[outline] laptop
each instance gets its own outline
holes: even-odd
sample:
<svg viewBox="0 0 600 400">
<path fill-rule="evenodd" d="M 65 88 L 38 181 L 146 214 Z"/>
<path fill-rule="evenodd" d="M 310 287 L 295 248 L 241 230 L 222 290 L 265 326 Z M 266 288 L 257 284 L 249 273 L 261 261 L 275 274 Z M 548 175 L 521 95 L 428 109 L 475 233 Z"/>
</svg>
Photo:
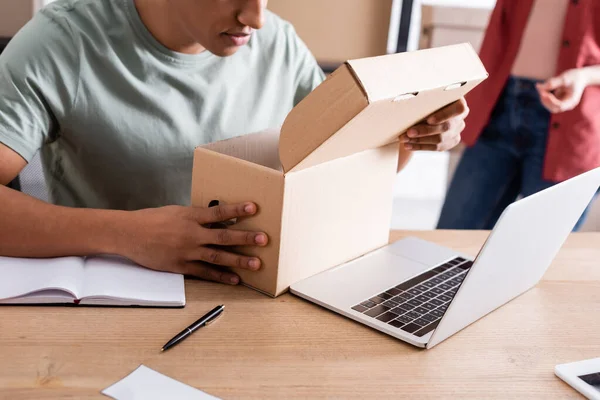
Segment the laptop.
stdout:
<svg viewBox="0 0 600 400">
<path fill-rule="evenodd" d="M 293 284 L 290 289 L 293 294 L 401 340 L 422 348 L 431 348 L 536 285 L 544 274 L 600 185 L 600 167 L 511 204 L 503 213 L 475 259 L 449 248 L 415 238 L 407 238 L 388 245 L 344 264 Z"/>
</svg>

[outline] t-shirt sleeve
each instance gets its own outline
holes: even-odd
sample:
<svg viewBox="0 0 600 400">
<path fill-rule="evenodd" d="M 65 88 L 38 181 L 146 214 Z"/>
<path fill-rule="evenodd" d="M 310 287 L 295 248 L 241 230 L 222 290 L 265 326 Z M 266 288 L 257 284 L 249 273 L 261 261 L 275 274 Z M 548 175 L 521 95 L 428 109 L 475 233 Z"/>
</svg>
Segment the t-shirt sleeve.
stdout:
<svg viewBox="0 0 600 400">
<path fill-rule="evenodd" d="M 296 78 L 296 92 L 294 98 L 294 105 L 296 105 L 313 90 L 326 78 L 315 58 L 306 45 L 298 35 L 292 25 L 288 23 L 287 28 L 288 46 L 295 62 Z"/>
<path fill-rule="evenodd" d="M 61 127 L 71 109 L 76 97 L 78 77 L 78 56 L 72 33 L 66 20 L 57 20 L 55 16 L 42 10 L 17 33 L 0 56 L 0 142 L 13 150 L 29 161 L 43 145 L 56 139 Z"/>
</svg>

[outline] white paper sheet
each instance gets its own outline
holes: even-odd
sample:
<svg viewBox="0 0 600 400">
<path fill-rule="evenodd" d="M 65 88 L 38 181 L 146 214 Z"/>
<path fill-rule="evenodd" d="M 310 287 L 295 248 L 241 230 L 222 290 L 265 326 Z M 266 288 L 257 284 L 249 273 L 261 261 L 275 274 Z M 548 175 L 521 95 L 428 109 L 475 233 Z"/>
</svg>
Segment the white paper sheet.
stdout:
<svg viewBox="0 0 600 400">
<path fill-rule="evenodd" d="M 190 400 L 219 400 L 219 399 L 164 375 L 149 368 L 141 364 L 139 367 L 126 377 L 107 388 L 101 393 L 116 400 L 160 400 L 167 399 Z"/>
</svg>

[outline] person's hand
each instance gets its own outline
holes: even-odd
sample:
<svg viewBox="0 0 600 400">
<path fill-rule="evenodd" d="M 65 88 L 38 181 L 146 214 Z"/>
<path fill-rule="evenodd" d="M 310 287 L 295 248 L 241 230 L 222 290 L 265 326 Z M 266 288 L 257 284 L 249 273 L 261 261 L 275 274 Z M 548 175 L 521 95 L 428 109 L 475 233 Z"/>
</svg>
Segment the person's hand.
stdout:
<svg viewBox="0 0 600 400">
<path fill-rule="evenodd" d="M 400 141 L 404 143 L 404 148 L 408 150 L 417 150 L 446 151 L 458 145 L 461 139 L 461 133 L 465 127 L 465 119 L 469 111 L 467 104 L 464 98 L 461 99 L 441 109 L 428 117 L 425 122 L 416 125 L 400 136 Z"/>
<path fill-rule="evenodd" d="M 584 91 L 588 83 L 587 77 L 582 69 L 572 69 L 566 71 L 560 75 L 549 79 L 542 83 L 538 83 L 536 87 L 539 93 L 542 104 L 552 113 L 559 113 L 574 109 L 579 104 Z"/>
<path fill-rule="evenodd" d="M 151 269 L 185 274 L 208 280 L 234 285 L 239 283 L 239 277 L 218 267 L 223 266 L 256 271 L 260 268 L 261 262 L 258 258 L 239 255 L 214 246 L 265 246 L 268 241 L 267 234 L 260 232 L 250 232 L 231 229 L 211 229 L 207 227 L 211 224 L 252 216 L 257 212 L 257 206 L 251 202 L 242 204 L 224 205 L 207 208 L 172 206 L 130 212 L 123 222 L 122 242 L 119 253 L 137 263 Z"/>
</svg>

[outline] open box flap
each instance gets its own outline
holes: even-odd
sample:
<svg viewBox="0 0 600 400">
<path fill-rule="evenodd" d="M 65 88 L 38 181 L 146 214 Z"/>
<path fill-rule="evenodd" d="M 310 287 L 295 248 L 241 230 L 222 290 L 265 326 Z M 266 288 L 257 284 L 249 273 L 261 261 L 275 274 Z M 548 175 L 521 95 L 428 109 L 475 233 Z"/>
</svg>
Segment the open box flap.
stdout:
<svg viewBox="0 0 600 400">
<path fill-rule="evenodd" d="M 357 78 L 371 103 L 382 100 L 395 98 L 402 95 L 417 93 L 424 90 L 439 88 L 487 77 L 487 73 L 477 54 L 471 45 L 467 43 L 459 44 L 411 52 L 348 61 Z"/>
<path fill-rule="evenodd" d="M 390 143 L 409 127 L 443 106 L 459 98 L 487 77 L 487 72 L 471 45 L 461 44 L 431 49 L 348 61 L 339 68 L 292 110 L 283 124 L 279 145 L 279 156 L 285 172 L 294 171 Z M 437 89 L 439 93 L 426 93 Z"/>
</svg>

